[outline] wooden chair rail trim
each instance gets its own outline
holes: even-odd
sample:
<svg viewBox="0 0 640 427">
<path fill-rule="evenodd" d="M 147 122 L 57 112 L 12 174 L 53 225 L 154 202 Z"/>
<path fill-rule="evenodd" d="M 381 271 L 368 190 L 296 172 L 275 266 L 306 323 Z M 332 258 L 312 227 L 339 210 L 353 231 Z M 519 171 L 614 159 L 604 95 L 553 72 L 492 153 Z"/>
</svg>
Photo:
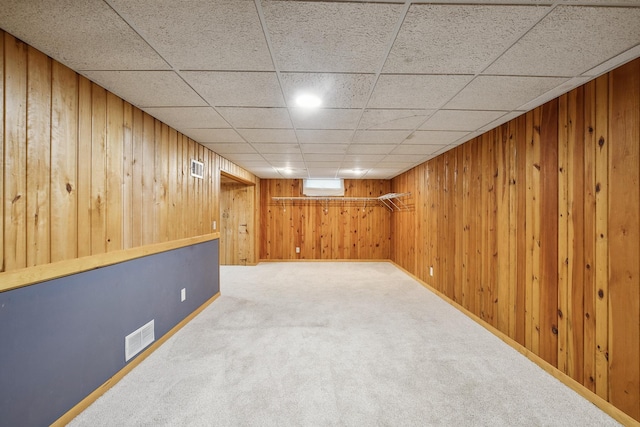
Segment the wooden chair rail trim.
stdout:
<svg viewBox="0 0 640 427">
<path fill-rule="evenodd" d="M 219 239 L 219 233 L 209 234 L 160 243 L 95 255 L 67 260 L 0 273 L 0 292 L 3 292 L 86 271 L 92 270 L 126 261 L 209 241 Z"/>
</svg>

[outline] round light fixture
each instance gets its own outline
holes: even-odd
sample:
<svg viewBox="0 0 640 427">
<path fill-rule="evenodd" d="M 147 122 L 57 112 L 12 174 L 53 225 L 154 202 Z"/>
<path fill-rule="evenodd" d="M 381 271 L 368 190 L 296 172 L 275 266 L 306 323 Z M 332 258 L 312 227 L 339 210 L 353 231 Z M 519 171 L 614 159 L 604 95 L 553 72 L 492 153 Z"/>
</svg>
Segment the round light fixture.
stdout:
<svg viewBox="0 0 640 427">
<path fill-rule="evenodd" d="M 301 94 L 295 99 L 296 103 L 299 107 L 308 108 L 316 108 L 320 106 L 322 102 L 320 98 L 314 95 L 310 94 Z"/>
</svg>

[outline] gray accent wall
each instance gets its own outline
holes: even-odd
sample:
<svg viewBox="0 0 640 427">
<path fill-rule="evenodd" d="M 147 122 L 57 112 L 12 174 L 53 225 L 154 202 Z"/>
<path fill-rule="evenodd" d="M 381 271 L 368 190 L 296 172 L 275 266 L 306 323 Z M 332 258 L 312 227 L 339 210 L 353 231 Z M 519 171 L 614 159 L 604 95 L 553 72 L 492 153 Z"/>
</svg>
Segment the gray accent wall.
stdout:
<svg viewBox="0 0 640 427">
<path fill-rule="evenodd" d="M 45 426 L 55 421 L 134 359 L 125 363 L 124 340 L 126 336 L 151 320 L 155 319 L 155 336 L 157 340 L 219 291 L 219 240 L 206 242 L 153 255 L 5 292 L 0 293 L 0 426 Z M 181 288 L 186 288 L 186 301 L 180 302 Z"/>
</svg>

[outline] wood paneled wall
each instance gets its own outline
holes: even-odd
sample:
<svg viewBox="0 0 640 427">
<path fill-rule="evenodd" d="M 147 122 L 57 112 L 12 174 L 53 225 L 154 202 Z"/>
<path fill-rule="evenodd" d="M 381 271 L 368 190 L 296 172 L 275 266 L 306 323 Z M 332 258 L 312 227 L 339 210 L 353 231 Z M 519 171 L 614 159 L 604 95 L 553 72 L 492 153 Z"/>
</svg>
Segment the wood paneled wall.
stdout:
<svg viewBox="0 0 640 427">
<path fill-rule="evenodd" d="M 2 138 L 0 145 L 0 190 L 2 197 L 0 208 L 0 248 L 1 272 L 91 255 L 211 233 L 213 220 L 219 221 L 219 184 L 221 167 L 254 183 L 255 177 L 209 150 L 10 35 L 0 31 L 0 95 L 4 101 L 0 106 L 0 134 Z M 205 162 L 205 180 L 190 177 L 189 162 L 193 158 Z"/>
<path fill-rule="evenodd" d="M 271 197 L 302 197 L 302 179 L 262 179 L 260 193 L 261 220 L 260 258 L 267 260 L 290 259 L 390 259 L 390 221 L 391 215 L 388 209 L 375 203 L 361 203 L 333 202 L 326 204 L 319 202 L 274 202 Z M 345 180 L 345 197 L 377 197 L 390 191 L 391 181 L 383 180 Z M 295 248 L 300 246 L 300 254 L 296 253 Z"/>
<path fill-rule="evenodd" d="M 640 421 L 640 58 L 393 179 L 393 192 L 412 191 L 414 210 L 392 215 L 392 257 L 394 261 L 620 409 Z"/>
</svg>

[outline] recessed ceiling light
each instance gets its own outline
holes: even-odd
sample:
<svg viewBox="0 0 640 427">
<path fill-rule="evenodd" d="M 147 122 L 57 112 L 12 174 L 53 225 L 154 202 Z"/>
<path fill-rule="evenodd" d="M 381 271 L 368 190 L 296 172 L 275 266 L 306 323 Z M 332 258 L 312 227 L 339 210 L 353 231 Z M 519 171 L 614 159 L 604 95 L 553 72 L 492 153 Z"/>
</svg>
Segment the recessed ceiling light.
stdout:
<svg viewBox="0 0 640 427">
<path fill-rule="evenodd" d="M 320 106 L 322 102 L 320 98 L 314 95 L 310 94 L 300 94 L 296 99 L 296 103 L 299 107 L 308 108 L 316 108 Z"/>
</svg>

